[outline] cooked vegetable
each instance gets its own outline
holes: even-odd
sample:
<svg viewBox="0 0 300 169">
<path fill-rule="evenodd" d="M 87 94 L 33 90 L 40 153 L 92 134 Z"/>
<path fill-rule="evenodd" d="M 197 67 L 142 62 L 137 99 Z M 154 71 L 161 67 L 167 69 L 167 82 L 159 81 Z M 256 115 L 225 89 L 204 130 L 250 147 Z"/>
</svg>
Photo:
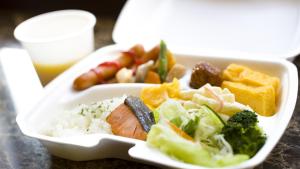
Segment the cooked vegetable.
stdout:
<svg viewBox="0 0 300 169">
<path fill-rule="evenodd" d="M 141 63 L 145 63 L 150 60 L 157 60 L 159 56 L 160 49 L 159 45 L 158 45 L 154 47 L 149 51 L 147 52 L 143 55 L 142 56 L 138 61 L 139 65 Z"/>
<path fill-rule="evenodd" d="M 111 114 L 107 117 L 106 121 L 111 125 L 112 132 L 117 135 L 132 138 L 143 140 L 146 140 L 147 134 L 133 112 L 132 111 L 127 105 L 123 104 L 121 104 L 121 105 L 111 112 Z"/>
<path fill-rule="evenodd" d="M 228 123 L 239 123 L 245 128 L 251 127 L 255 126 L 258 122 L 257 115 L 253 112 L 247 110 L 243 110 L 245 111 L 240 112 L 233 116 L 228 120 Z"/>
<path fill-rule="evenodd" d="M 172 67 L 176 64 L 176 60 L 172 53 L 168 50 L 167 51 L 167 59 L 168 67 L 168 71 L 170 71 Z"/>
<path fill-rule="evenodd" d="M 181 161 L 189 163 L 203 166 L 214 167 L 219 167 L 237 164 L 248 159 L 248 155 L 235 155 L 229 154 L 223 155 L 212 153 L 212 149 L 218 153 L 218 149 L 214 148 L 209 148 L 203 144 L 195 143 L 183 137 L 175 132 L 170 126 L 161 124 L 155 124 L 151 129 L 149 133 L 148 132 L 147 142 L 149 146 L 157 148 L 163 152 Z"/>
<path fill-rule="evenodd" d="M 258 121 L 257 119 L 257 115 L 253 112 L 245 110 L 246 111 L 239 112 L 232 116 L 222 130 L 222 132 L 224 135 L 225 139 L 229 142 L 233 149 L 234 153 L 238 153 L 245 154 L 249 155 L 251 157 L 255 155 L 264 144 L 266 140 L 266 135 L 262 132 L 261 128 L 257 125 Z"/>
<path fill-rule="evenodd" d="M 158 73 L 160 76 L 161 81 L 164 82 L 166 78 L 168 71 L 168 66 L 167 53 L 167 49 L 166 45 L 164 41 L 162 41 L 160 42 L 160 46 L 159 59 L 158 57 L 159 61 Z"/>
<path fill-rule="evenodd" d="M 161 82 L 159 75 L 155 72 L 153 71 L 148 71 L 146 75 L 145 80 L 144 82 L 147 83 L 160 84 Z"/>
<path fill-rule="evenodd" d="M 174 78 L 180 79 L 181 78 L 185 75 L 186 71 L 186 70 L 185 66 L 184 66 L 180 64 L 175 64 L 169 71 L 166 78 L 166 82 L 172 82 Z"/>
<path fill-rule="evenodd" d="M 146 132 L 149 132 L 152 125 L 156 123 L 155 122 L 154 116 L 150 109 L 137 97 L 132 96 L 129 96 L 125 99 L 125 103 L 132 111 L 141 124 L 143 128 Z"/>
<path fill-rule="evenodd" d="M 141 82 L 142 84 L 145 80 L 145 78 L 147 74 L 154 64 L 154 61 L 153 60 L 149 60 L 149 61 L 145 63 L 138 66 L 136 73 L 136 82 Z"/>
<path fill-rule="evenodd" d="M 201 87 L 207 83 L 209 83 L 214 86 L 220 86 L 222 82 L 221 74 L 221 70 L 207 62 L 200 62 L 196 64 L 192 70 L 192 73 L 190 82 L 190 86 L 193 88 L 197 89 Z"/>
<path fill-rule="evenodd" d="M 123 68 L 119 70 L 116 74 L 116 79 L 118 83 L 130 83 L 134 82 L 133 71 L 131 69 Z"/>
</svg>

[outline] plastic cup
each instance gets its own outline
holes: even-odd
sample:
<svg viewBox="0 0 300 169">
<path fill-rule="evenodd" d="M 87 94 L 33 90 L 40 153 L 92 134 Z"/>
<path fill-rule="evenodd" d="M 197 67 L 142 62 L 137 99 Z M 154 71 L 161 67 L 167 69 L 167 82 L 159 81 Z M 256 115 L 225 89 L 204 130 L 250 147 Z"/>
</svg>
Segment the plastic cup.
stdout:
<svg viewBox="0 0 300 169">
<path fill-rule="evenodd" d="M 25 21 L 16 27 L 14 34 L 15 38 L 20 41 L 23 46 L 29 53 L 35 66 L 36 70 L 43 85 L 45 85 L 59 74 L 76 62 L 93 51 L 94 49 L 94 28 L 96 21 L 95 16 L 89 12 L 81 10 L 63 10 L 46 13 L 36 16 Z"/>
</svg>

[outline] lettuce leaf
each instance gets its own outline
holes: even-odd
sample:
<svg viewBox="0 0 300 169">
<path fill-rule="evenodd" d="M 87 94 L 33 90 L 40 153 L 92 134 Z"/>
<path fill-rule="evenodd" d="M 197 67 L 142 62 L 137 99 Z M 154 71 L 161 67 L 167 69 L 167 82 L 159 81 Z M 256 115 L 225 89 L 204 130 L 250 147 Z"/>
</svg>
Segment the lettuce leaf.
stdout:
<svg viewBox="0 0 300 169">
<path fill-rule="evenodd" d="M 159 113 L 160 118 L 175 122 L 174 124 L 178 127 L 179 127 L 183 124 L 181 123 L 187 123 L 189 120 L 189 116 L 185 108 L 179 102 L 172 99 L 169 99 L 162 104 L 154 111 Z"/>
<path fill-rule="evenodd" d="M 195 110 L 198 111 L 199 119 L 197 130 L 196 130 L 194 138 L 197 141 L 201 141 L 210 139 L 210 138 L 216 134 L 220 133 L 223 127 L 224 127 L 224 123 L 223 122 L 212 110 L 205 106 L 201 106 L 201 108 Z"/>
<path fill-rule="evenodd" d="M 194 119 L 190 119 L 187 124 L 183 125 L 182 128 L 183 131 L 192 137 L 194 137 L 196 131 L 198 127 L 199 119 L 199 118 L 197 115 Z"/>
<path fill-rule="evenodd" d="M 212 167 L 220 167 L 237 164 L 250 158 L 246 155 L 236 155 L 228 154 L 221 156 L 212 152 L 201 144 L 190 141 L 180 136 L 167 125 L 162 125 L 164 124 L 160 123 L 153 126 L 148 134 L 147 140 L 147 144 L 152 147 L 156 148 L 170 156 L 177 159 L 187 163 L 203 166 Z"/>
<path fill-rule="evenodd" d="M 212 158 L 209 152 L 204 149 L 200 144 L 196 144 L 191 141 L 187 140 L 183 138 L 177 134 L 171 129 L 168 127 L 161 124 L 155 124 L 157 125 L 153 125 L 149 133 L 148 132 L 147 141 L 148 145 L 159 149 L 163 152 L 170 156 L 182 161 L 193 164 L 208 166 L 213 166 L 213 163 L 211 161 Z"/>
</svg>

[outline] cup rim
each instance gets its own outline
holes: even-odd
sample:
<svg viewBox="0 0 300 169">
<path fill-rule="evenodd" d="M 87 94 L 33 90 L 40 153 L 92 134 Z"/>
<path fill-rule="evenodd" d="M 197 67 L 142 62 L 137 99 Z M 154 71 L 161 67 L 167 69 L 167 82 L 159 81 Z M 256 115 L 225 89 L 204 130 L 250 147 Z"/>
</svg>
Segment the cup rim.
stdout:
<svg viewBox="0 0 300 169">
<path fill-rule="evenodd" d="M 96 17 L 90 12 L 84 10 L 72 9 L 68 9 L 66 10 L 61 10 L 44 13 L 33 17 L 26 20 L 21 23 L 15 28 L 14 33 L 14 37 L 21 42 L 30 43 L 45 43 L 62 40 L 78 36 L 80 34 L 94 27 L 96 23 Z M 88 21 L 88 22 L 82 29 L 68 33 L 59 36 L 36 39 L 35 39 L 28 37 L 23 36 L 24 32 L 24 28 L 29 26 L 34 23 L 49 19 L 50 18 L 60 16 L 65 16 L 63 15 L 68 15 L 81 16 L 85 17 Z"/>
</svg>

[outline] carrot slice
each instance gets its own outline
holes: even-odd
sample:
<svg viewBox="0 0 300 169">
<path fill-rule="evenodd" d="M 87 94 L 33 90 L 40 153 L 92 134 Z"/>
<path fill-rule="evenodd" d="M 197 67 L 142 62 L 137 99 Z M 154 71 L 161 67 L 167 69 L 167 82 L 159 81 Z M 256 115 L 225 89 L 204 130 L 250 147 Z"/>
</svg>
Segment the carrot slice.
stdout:
<svg viewBox="0 0 300 169">
<path fill-rule="evenodd" d="M 172 123 L 170 122 L 168 122 L 169 125 L 177 134 L 186 139 L 194 142 L 193 138 L 187 134 L 182 130 Z"/>
<path fill-rule="evenodd" d="M 148 71 L 145 79 L 144 82 L 147 83 L 160 84 L 161 83 L 159 75 L 155 72 L 153 71 Z"/>
</svg>

